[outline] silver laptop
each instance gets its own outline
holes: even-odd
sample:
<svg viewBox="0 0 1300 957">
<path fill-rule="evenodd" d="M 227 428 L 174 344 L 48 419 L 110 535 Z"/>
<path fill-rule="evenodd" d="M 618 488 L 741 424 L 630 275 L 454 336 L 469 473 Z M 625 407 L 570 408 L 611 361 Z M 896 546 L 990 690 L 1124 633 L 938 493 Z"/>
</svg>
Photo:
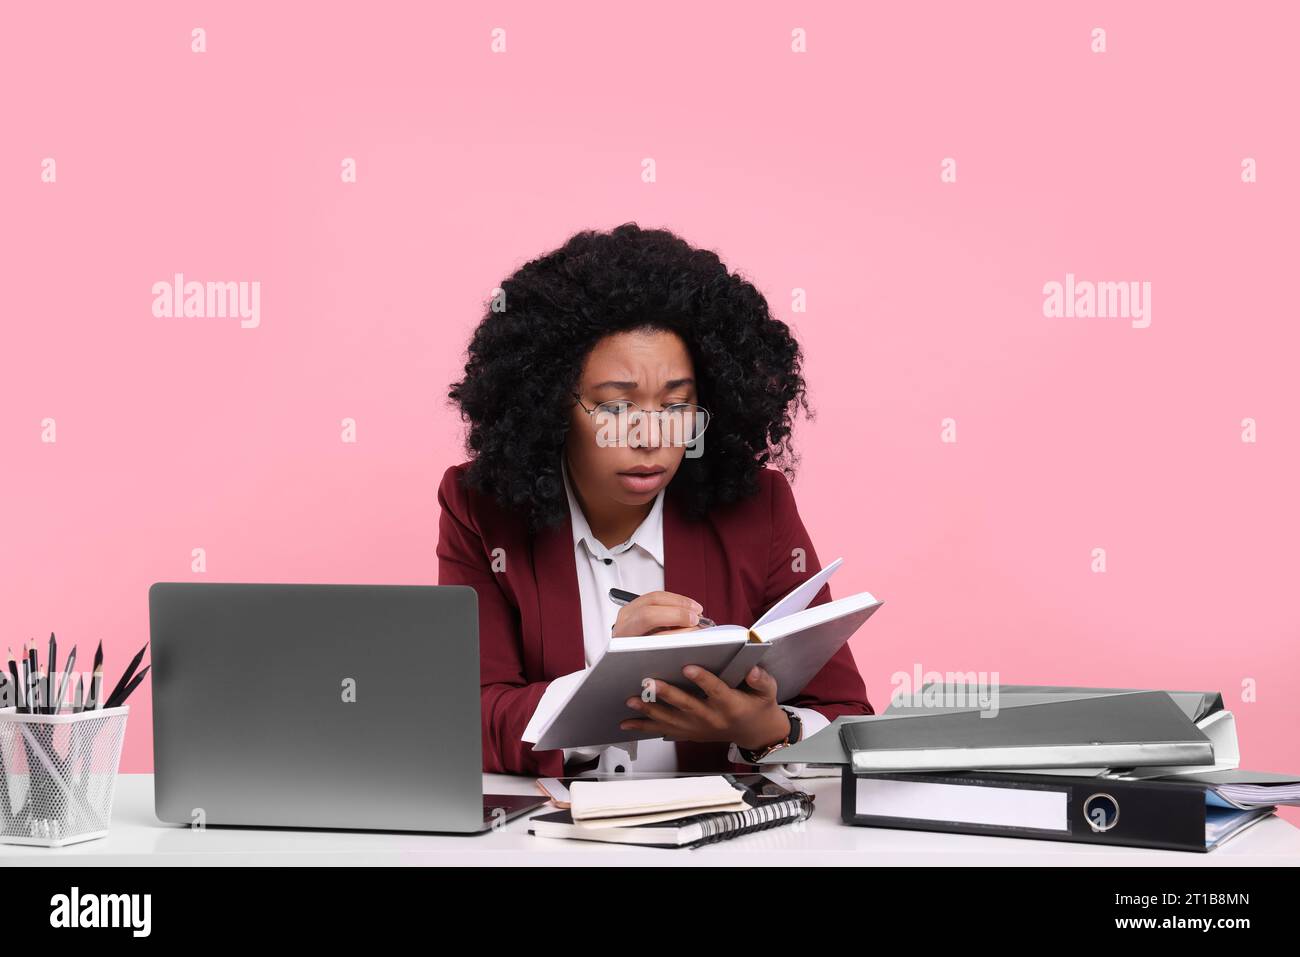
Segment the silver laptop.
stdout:
<svg viewBox="0 0 1300 957">
<path fill-rule="evenodd" d="M 149 589 L 156 816 L 169 823 L 474 833 L 543 805 L 543 796 L 483 795 L 477 597 L 470 587 L 157 582 Z"/>
</svg>

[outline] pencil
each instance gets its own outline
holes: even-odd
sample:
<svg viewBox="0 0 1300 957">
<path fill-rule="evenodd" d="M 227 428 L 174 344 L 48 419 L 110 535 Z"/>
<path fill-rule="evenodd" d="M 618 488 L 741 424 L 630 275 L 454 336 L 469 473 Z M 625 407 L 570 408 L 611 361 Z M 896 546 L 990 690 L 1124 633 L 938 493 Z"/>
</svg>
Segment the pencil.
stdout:
<svg viewBox="0 0 1300 957">
<path fill-rule="evenodd" d="M 140 683 L 149 670 L 150 666 L 146 666 L 134 678 L 119 695 L 111 696 L 107 705 L 109 707 L 117 707 L 123 704 L 132 692 Z"/>
<path fill-rule="evenodd" d="M 75 645 L 68 657 L 58 688 L 57 696 L 54 702 L 54 714 L 58 714 L 63 704 L 64 700 L 71 678 L 71 674 L 75 663 L 77 651 Z"/>
<path fill-rule="evenodd" d="M 53 702 L 55 677 L 57 672 L 57 649 L 55 635 L 52 631 L 49 640 L 48 659 L 46 665 L 49 684 L 45 693 L 48 713 L 57 713 L 57 704 Z M 50 705 L 55 705 L 52 712 Z"/>
<path fill-rule="evenodd" d="M 26 642 L 24 642 L 20 659 L 21 679 L 21 693 L 24 700 L 24 712 L 30 705 L 31 695 L 30 672 L 30 659 Z"/>
<path fill-rule="evenodd" d="M 135 670 L 139 665 L 148 646 L 148 642 L 145 644 L 131 661 L 116 685 L 108 697 L 108 701 L 114 701 L 123 690 L 134 674 Z"/>
<path fill-rule="evenodd" d="M 85 710 L 91 710 L 96 707 L 97 698 L 102 680 L 103 648 L 101 639 L 98 645 L 92 667 L 92 683 L 87 689 L 87 696 L 85 700 Z M 95 678 L 99 678 L 99 684 L 95 683 Z"/>
<path fill-rule="evenodd" d="M 100 696 L 102 692 L 103 675 L 102 664 L 97 666 L 93 673 L 91 687 L 87 701 L 86 710 L 91 710 L 101 708 Z"/>
<path fill-rule="evenodd" d="M 7 649 L 9 654 L 8 663 L 8 670 L 11 676 L 14 690 L 15 704 L 18 711 L 21 711 L 23 707 L 23 701 L 19 679 L 17 665 L 11 647 Z"/>
<path fill-rule="evenodd" d="M 29 693 L 29 712 L 39 714 L 39 686 L 37 653 L 34 643 L 28 647 L 29 671 L 29 679 L 31 683 L 31 689 Z"/>
</svg>

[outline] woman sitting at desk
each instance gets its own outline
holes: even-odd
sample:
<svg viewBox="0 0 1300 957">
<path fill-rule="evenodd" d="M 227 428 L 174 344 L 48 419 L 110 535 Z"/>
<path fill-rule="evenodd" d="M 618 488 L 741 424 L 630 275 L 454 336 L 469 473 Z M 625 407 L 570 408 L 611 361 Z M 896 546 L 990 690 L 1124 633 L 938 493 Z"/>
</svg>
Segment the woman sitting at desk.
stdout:
<svg viewBox="0 0 1300 957">
<path fill-rule="evenodd" d="M 873 713 L 847 643 L 794 699 L 779 706 L 772 677 L 756 667 L 738 690 L 693 665 L 684 673 L 708 695 L 703 700 L 659 681 L 653 703 L 632 696 L 625 727 L 662 736 L 603 748 L 536 751 L 520 738 L 552 680 L 594 664 L 612 638 L 698 627 L 702 614 L 720 623 L 747 624 L 821 567 L 784 473 L 767 465 L 789 466 L 792 414 L 806 403 L 799 345 L 752 284 L 729 271 L 713 252 L 696 249 L 670 232 L 627 223 L 607 233 L 584 231 L 507 278 L 472 336 L 464 378 L 449 389 L 468 425 L 469 462 L 449 468 L 440 485 L 439 583 L 475 587 L 479 604 L 484 771 L 556 776 L 579 771 L 736 770 L 772 750 L 811 735 L 839 715 Z M 608 597 L 611 587 L 641 595 L 622 607 Z M 828 585 L 811 604 L 831 599 Z"/>
</svg>

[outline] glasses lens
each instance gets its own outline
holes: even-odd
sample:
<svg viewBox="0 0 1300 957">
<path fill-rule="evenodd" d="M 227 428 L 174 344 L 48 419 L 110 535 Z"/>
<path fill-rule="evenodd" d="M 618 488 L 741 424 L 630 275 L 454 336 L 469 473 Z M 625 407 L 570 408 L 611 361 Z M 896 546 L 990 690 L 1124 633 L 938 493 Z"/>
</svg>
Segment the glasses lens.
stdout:
<svg viewBox="0 0 1300 957">
<path fill-rule="evenodd" d="M 708 411 L 699 406 L 691 404 L 676 404 L 658 413 L 647 413 L 628 400 L 611 400 L 596 406 L 592 412 L 592 420 L 601 436 L 606 436 L 604 444 L 648 446 L 679 446 L 691 444 L 702 435 L 710 420 Z"/>
<path fill-rule="evenodd" d="M 592 414 L 592 421 L 598 429 L 609 430 L 616 430 L 627 427 L 626 419 L 634 408 L 630 402 L 623 400 L 612 400 L 596 406 Z"/>
<path fill-rule="evenodd" d="M 701 407 L 693 404 L 677 404 L 666 409 L 662 414 L 662 428 L 664 444 L 674 446 L 687 445 L 697 440 L 706 428 L 709 420 L 709 413 Z"/>
</svg>

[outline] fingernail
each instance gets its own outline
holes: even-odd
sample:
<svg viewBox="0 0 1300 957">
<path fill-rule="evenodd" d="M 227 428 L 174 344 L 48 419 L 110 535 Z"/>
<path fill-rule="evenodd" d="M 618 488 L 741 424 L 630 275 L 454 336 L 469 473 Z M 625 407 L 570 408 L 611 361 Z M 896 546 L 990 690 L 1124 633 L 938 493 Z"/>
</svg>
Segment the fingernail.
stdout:
<svg viewBox="0 0 1300 957">
<path fill-rule="evenodd" d="M 702 612 L 702 605 L 698 602 L 692 599 L 691 605 L 695 612 Z"/>
<path fill-rule="evenodd" d="M 630 698 L 625 702 L 627 707 L 636 709 L 639 705 L 639 699 L 635 698 Z"/>
<path fill-rule="evenodd" d="M 699 620 L 699 614 L 692 612 L 689 617 L 690 623 L 692 625 L 698 624 Z"/>
<path fill-rule="evenodd" d="M 699 669 L 693 665 L 688 665 L 683 668 L 683 674 L 690 678 L 694 678 L 698 675 Z"/>
</svg>

